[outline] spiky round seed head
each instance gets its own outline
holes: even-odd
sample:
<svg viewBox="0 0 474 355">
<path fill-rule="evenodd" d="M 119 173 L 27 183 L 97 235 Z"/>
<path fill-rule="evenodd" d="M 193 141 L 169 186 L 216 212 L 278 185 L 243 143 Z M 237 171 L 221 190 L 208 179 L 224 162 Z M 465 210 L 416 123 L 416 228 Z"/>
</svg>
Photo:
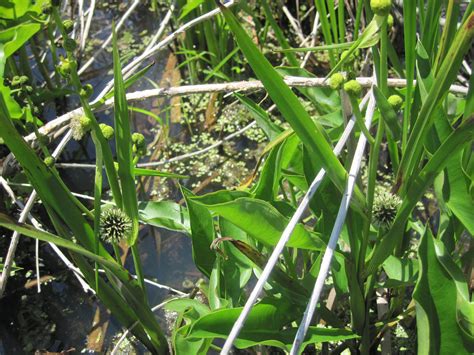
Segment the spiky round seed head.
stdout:
<svg viewBox="0 0 474 355">
<path fill-rule="evenodd" d="M 66 38 L 63 42 L 63 47 L 65 50 L 69 52 L 73 52 L 77 47 L 77 43 L 74 39 L 70 38 Z"/>
<path fill-rule="evenodd" d="M 344 89 L 348 94 L 353 96 L 356 97 L 360 96 L 362 89 L 360 83 L 355 80 L 350 80 L 344 84 Z"/>
<path fill-rule="evenodd" d="M 87 99 L 91 97 L 93 93 L 93 86 L 90 84 L 85 84 L 81 89 L 79 93 L 82 98 Z"/>
<path fill-rule="evenodd" d="M 71 20 L 71 19 L 67 19 L 62 22 L 64 23 L 62 23 L 65 30 L 67 34 L 71 33 L 74 27 L 74 21 Z"/>
<path fill-rule="evenodd" d="M 50 168 L 54 167 L 55 161 L 54 157 L 50 156 L 49 156 L 44 159 L 44 161 L 45 165 Z"/>
<path fill-rule="evenodd" d="M 380 228 L 384 228 L 388 229 L 392 224 L 394 220 L 397 213 L 398 209 L 402 202 L 402 201 L 398 196 L 393 194 L 385 189 L 381 189 L 375 194 L 372 210 L 372 219 L 374 225 Z"/>
<path fill-rule="evenodd" d="M 373 12 L 377 15 L 382 16 L 387 16 L 390 11 L 392 5 L 392 1 L 390 0 L 370 0 L 370 5 Z"/>
<path fill-rule="evenodd" d="M 394 110 L 396 111 L 400 110 L 401 107 L 403 103 L 403 99 L 398 95 L 391 95 L 387 100 Z"/>
<path fill-rule="evenodd" d="M 394 24 L 394 18 L 390 13 L 387 18 L 387 24 L 388 28 L 392 28 Z"/>
<path fill-rule="evenodd" d="M 105 138 L 105 139 L 109 140 L 113 137 L 114 133 L 114 129 L 110 126 L 103 123 L 102 122 L 99 126 L 103 135 Z"/>
<path fill-rule="evenodd" d="M 128 237 L 130 233 L 132 228 L 132 224 L 131 220 L 124 212 L 114 206 L 113 208 L 108 208 L 102 211 L 100 218 L 100 236 L 103 241 L 109 243 L 117 243 L 124 239 Z"/>
<path fill-rule="evenodd" d="M 329 79 L 329 83 L 330 87 L 334 90 L 338 90 L 341 89 L 344 83 L 345 79 L 343 74 L 341 73 L 334 73 Z"/>
</svg>

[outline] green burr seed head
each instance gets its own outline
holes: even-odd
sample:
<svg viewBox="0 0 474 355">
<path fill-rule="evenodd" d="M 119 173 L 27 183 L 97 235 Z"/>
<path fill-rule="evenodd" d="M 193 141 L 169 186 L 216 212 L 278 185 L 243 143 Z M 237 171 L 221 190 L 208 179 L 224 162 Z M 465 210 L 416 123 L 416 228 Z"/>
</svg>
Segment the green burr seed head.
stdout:
<svg viewBox="0 0 474 355">
<path fill-rule="evenodd" d="M 330 87 L 334 90 L 338 90 L 341 89 L 344 83 L 345 79 L 343 74 L 341 73 L 334 73 L 329 79 L 329 83 Z"/>
<path fill-rule="evenodd" d="M 99 126 L 101 130 L 104 137 L 108 140 L 109 140 L 113 137 L 114 133 L 114 129 L 111 126 L 101 123 Z"/>
<path fill-rule="evenodd" d="M 344 84 L 344 90 L 350 95 L 356 97 L 360 96 L 362 89 L 360 83 L 355 80 L 350 80 Z"/>
<path fill-rule="evenodd" d="M 118 243 L 122 240 L 126 239 L 129 235 L 131 231 L 132 227 L 132 222 L 130 218 L 122 211 L 115 207 L 105 209 L 101 212 L 100 221 L 100 236 L 103 241 L 107 243 Z"/>
<path fill-rule="evenodd" d="M 71 19 L 67 19 L 62 22 L 64 23 L 62 23 L 65 30 L 68 34 L 72 32 L 74 25 L 74 21 L 71 20 Z"/>
<path fill-rule="evenodd" d="M 398 95 L 391 95 L 387 100 L 388 102 L 392 107 L 395 111 L 399 111 L 403 103 L 403 99 Z"/>
<path fill-rule="evenodd" d="M 66 38 L 63 42 L 63 47 L 66 51 L 71 52 L 72 52 L 77 48 L 77 44 L 75 40 L 71 38 Z"/>
<path fill-rule="evenodd" d="M 132 134 L 132 142 L 138 146 L 138 147 L 142 147 L 145 143 L 145 138 L 143 134 L 136 132 Z"/>
<path fill-rule="evenodd" d="M 392 1 L 390 0 L 370 0 L 370 5 L 373 12 L 377 15 L 381 16 L 385 16 L 389 14 L 392 5 Z"/>
</svg>

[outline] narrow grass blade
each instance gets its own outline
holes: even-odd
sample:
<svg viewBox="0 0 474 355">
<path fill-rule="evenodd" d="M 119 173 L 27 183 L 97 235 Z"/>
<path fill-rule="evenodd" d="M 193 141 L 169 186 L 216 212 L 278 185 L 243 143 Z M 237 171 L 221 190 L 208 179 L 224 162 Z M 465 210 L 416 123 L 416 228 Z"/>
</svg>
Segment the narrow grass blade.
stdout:
<svg viewBox="0 0 474 355">
<path fill-rule="evenodd" d="M 118 165 L 118 173 L 122 189 L 123 201 L 123 206 L 120 206 L 132 221 L 132 231 L 128 241 L 129 245 L 135 245 L 138 235 L 138 206 L 134 178 L 134 169 L 132 157 L 132 141 L 131 137 L 129 113 L 124 84 L 122 76 L 120 62 L 115 31 L 113 29 L 113 49 L 114 71 L 114 106 L 115 110 L 114 115 L 117 159 Z"/>
</svg>

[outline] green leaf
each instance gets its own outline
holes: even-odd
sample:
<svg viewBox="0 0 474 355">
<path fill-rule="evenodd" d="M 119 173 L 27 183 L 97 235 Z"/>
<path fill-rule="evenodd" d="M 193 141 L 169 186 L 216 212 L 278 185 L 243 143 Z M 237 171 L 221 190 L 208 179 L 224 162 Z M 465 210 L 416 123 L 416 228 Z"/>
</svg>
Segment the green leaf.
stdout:
<svg viewBox="0 0 474 355">
<path fill-rule="evenodd" d="M 421 240 L 419 248 L 420 273 L 414 294 L 416 305 L 418 335 L 418 351 L 422 354 L 443 354 L 455 351 L 456 354 L 468 354 L 474 352 L 474 343 L 465 338 L 464 332 L 460 327 L 458 321 L 458 300 L 461 296 L 456 284 L 460 282 L 459 277 L 463 278 L 461 270 L 457 270 L 456 275 L 450 274 L 441 261 L 449 262 L 455 267 L 454 263 L 444 251 L 444 246 L 440 241 L 436 241 L 428 228 Z M 465 319 L 473 324 L 474 314 L 464 312 Z M 465 292 L 467 295 L 467 285 L 463 279 Z"/>
<path fill-rule="evenodd" d="M 180 16 L 179 16 L 178 20 L 182 20 L 184 18 L 191 12 L 195 9 L 199 7 L 205 0 L 187 0 L 185 5 L 182 7 Z"/>
<path fill-rule="evenodd" d="M 384 283 L 384 287 L 398 287 L 402 286 L 413 285 L 416 280 L 418 273 L 418 265 L 415 259 L 402 258 L 402 259 L 391 255 L 383 262 L 383 268 L 388 277 L 388 278 Z"/>
<path fill-rule="evenodd" d="M 279 212 L 269 203 L 265 201 L 251 198 L 242 197 L 229 202 L 212 204 L 205 204 L 205 207 L 227 220 L 246 232 L 256 240 L 268 246 L 275 246 L 288 223 L 288 219 Z M 287 245 L 288 247 L 292 247 L 313 250 L 323 250 L 326 245 L 315 233 L 310 233 L 299 223 L 295 229 Z M 204 203 L 198 198 L 192 200 L 198 203 Z"/>
<path fill-rule="evenodd" d="M 4 47 L 5 57 L 8 58 L 21 47 L 34 35 L 41 29 L 41 25 L 36 23 L 23 23 L 16 26 L 5 29 L 0 31 L 0 43 L 2 43 Z"/>
<path fill-rule="evenodd" d="M 182 192 L 187 204 L 189 215 L 192 241 L 193 259 L 195 264 L 201 272 L 202 272 L 209 278 L 213 269 L 216 258 L 215 252 L 210 248 L 215 236 L 214 231 L 214 223 L 211 215 L 207 208 L 195 202 L 190 191 L 182 187 Z"/>
<path fill-rule="evenodd" d="M 331 146 L 325 138 L 325 134 L 321 127 L 315 124 L 296 96 L 285 83 L 265 57 L 261 53 L 238 22 L 230 10 L 221 5 L 220 8 L 231 30 L 234 34 L 238 44 L 256 75 L 262 82 L 272 100 L 277 106 L 287 121 L 292 127 L 303 143 L 314 156 L 317 159 L 321 161 L 328 175 L 340 191 L 344 191 L 347 173 L 342 165 L 332 151 Z M 353 202 L 361 213 L 365 204 L 365 199 L 359 189 L 355 189 Z"/>
<path fill-rule="evenodd" d="M 133 168 L 133 172 L 135 176 L 154 176 L 170 178 L 183 179 L 189 178 L 189 176 L 177 174 L 166 172 L 150 169 L 138 168 Z"/>
<path fill-rule="evenodd" d="M 49 0 L 41 0 L 37 1 L 31 0 L 4 0 L 0 2 L 0 14 L 2 19 L 11 20 L 16 20 L 22 17 L 28 13 L 41 14 L 42 10 L 43 4 Z"/>
<path fill-rule="evenodd" d="M 120 61 L 117 44 L 117 40 L 114 26 L 113 31 L 113 51 L 114 73 L 114 118 L 115 126 L 116 148 L 118 167 L 118 173 L 120 180 L 123 198 L 123 206 L 120 206 L 132 221 L 132 231 L 128 239 L 128 244 L 132 246 L 136 243 L 138 236 L 138 212 L 136 191 L 134 178 L 134 167 L 132 157 L 132 142 L 128 107 L 122 74 Z"/>
<path fill-rule="evenodd" d="M 140 220 L 150 225 L 188 234 L 191 234 L 189 218 L 189 215 L 186 208 L 174 202 L 168 201 L 149 201 L 147 202 L 140 202 L 138 206 L 139 212 Z"/>
<path fill-rule="evenodd" d="M 266 345 L 278 347 L 286 351 L 290 350 L 297 328 L 281 329 L 293 319 L 298 319 L 302 310 L 295 310 L 291 303 L 270 298 L 266 298 L 253 307 L 238 337 L 235 342 L 236 347 L 242 349 L 257 345 Z M 189 338 L 226 338 L 243 308 L 233 308 L 214 311 L 200 318 L 192 327 L 188 335 Z M 356 338 L 358 337 L 347 329 L 331 329 L 314 327 L 310 327 L 307 334 L 305 342 L 302 345 L 301 352 L 304 350 L 305 346 L 312 343 L 333 342 Z"/>
</svg>

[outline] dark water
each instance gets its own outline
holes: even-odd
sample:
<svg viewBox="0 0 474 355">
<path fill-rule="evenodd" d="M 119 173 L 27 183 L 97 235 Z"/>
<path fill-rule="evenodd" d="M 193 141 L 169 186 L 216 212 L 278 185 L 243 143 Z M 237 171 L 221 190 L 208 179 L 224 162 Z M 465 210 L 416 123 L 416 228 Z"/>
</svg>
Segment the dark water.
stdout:
<svg viewBox="0 0 474 355">
<path fill-rule="evenodd" d="M 25 288 L 23 282 L 36 279 L 33 271 L 27 279 L 23 276 L 10 278 L 7 294 L 0 302 L 0 354 L 13 354 L 30 353 L 35 350 L 88 352 L 88 335 L 107 323 L 106 332 L 100 336 L 99 342 L 103 341 L 102 351 L 111 350 L 113 338 L 121 329 L 120 325 L 100 306 L 100 302 L 89 294 L 85 294 L 71 272 L 67 270 L 48 245 L 42 245 L 40 251 L 42 261 L 41 276 L 53 274 L 54 280 L 42 285 L 42 293 L 36 294 L 36 287 Z M 139 249 L 146 277 L 177 289 L 183 289 L 183 282 L 196 282 L 201 276 L 192 262 L 191 245 L 190 238 L 182 234 L 144 225 L 140 233 Z M 131 32 L 137 42 L 141 33 L 147 29 L 151 35 L 160 23 L 144 6 L 139 6 L 121 30 Z M 81 169 L 66 169 L 60 171 L 62 177 L 72 191 L 92 195 L 93 170 Z M 71 162 L 94 163 L 94 148 L 91 140 L 79 142 L 71 142 L 60 158 L 60 162 Z M 97 9 L 91 29 L 92 38 L 105 39 L 110 32 L 111 19 L 120 17 L 122 13 L 116 6 L 108 9 Z M 89 70 L 93 75 L 85 75 L 98 93 L 110 79 L 111 53 L 105 52 Z M 159 83 L 169 54 L 165 52 L 154 57 L 155 65 L 148 73 L 148 77 Z M 33 242 L 22 239 L 18 249 L 26 251 L 27 257 L 15 260 L 26 266 L 26 270 L 35 270 L 31 259 L 34 254 Z M 170 292 L 148 285 L 148 294 L 151 307 L 170 297 Z M 136 116 L 137 130 L 146 133 L 147 142 L 153 141 L 152 121 L 143 121 Z M 149 82 L 142 80 L 128 91 L 132 91 L 153 88 Z M 110 123 L 113 118 L 110 112 L 102 112 L 96 116 L 102 122 Z M 151 102 L 140 103 L 141 107 L 151 110 L 161 110 Z M 127 268 L 133 272 L 133 262 L 129 256 L 126 262 Z M 70 109 L 78 106 L 77 100 L 71 99 L 68 103 Z M 147 200 L 151 197 L 146 192 L 139 194 L 141 200 Z M 47 108 L 47 116 L 54 118 L 54 110 Z M 162 312 L 157 312 L 160 322 L 165 326 Z M 145 351 L 139 344 L 133 351 L 140 353 Z M 7 251 L 6 243 L 1 245 L 1 249 Z M 97 314 L 101 315 L 99 323 L 95 318 Z"/>
</svg>

